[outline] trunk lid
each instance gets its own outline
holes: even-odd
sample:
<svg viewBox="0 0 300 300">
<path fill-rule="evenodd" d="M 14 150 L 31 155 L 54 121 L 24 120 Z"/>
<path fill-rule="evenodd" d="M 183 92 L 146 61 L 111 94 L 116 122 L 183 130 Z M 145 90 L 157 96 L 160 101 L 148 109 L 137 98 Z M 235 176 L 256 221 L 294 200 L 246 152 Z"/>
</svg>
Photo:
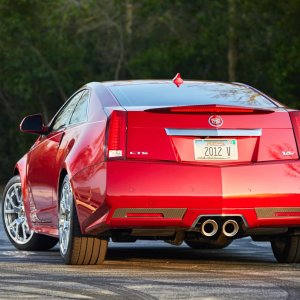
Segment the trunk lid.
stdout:
<svg viewBox="0 0 300 300">
<path fill-rule="evenodd" d="M 127 113 L 127 159 L 162 160 L 201 164 L 221 164 L 244 163 L 279 160 L 298 159 L 298 153 L 291 121 L 288 112 L 282 108 L 276 108 L 266 109 L 220 105 L 197 105 L 185 107 L 180 106 L 167 108 L 163 107 L 140 110 L 136 110 L 132 107 L 126 107 Z"/>
</svg>

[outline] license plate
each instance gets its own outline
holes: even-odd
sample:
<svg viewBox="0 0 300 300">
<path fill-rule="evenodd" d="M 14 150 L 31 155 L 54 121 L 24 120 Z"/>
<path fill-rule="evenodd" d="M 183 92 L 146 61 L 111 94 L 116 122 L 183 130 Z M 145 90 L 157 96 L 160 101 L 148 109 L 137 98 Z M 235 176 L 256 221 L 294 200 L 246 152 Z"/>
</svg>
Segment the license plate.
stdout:
<svg viewBox="0 0 300 300">
<path fill-rule="evenodd" d="M 238 160 L 238 154 L 237 139 L 202 139 L 200 140 L 194 140 L 194 148 L 195 160 Z"/>
</svg>

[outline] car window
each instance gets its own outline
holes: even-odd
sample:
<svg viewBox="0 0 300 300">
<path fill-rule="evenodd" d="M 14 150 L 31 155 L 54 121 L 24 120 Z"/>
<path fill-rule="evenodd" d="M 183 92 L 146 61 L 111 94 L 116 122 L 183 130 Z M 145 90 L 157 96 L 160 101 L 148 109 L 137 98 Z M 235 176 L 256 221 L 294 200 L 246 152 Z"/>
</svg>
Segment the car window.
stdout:
<svg viewBox="0 0 300 300">
<path fill-rule="evenodd" d="M 109 86 L 110 90 L 122 106 L 145 106 L 149 107 L 166 106 L 164 107 L 173 106 L 202 105 L 216 104 L 240 106 L 263 107 L 276 107 L 276 105 L 274 104 L 265 97 L 252 89 L 240 85 L 214 82 L 191 82 L 187 81 L 178 88 L 175 84 L 171 83 L 127 84 Z"/>
<path fill-rule="evenodd" d="M 59 113 L 55 119 L 53 124 L 52 127 L 52 131 L 56 131 L 67 126 L 69 123 L 69 121 L 76 105 L 81 97 L 84 91 L 81 91 L 71 98 L 65 106 Z"/>
<path fill-rule="evenodd" d="M 86 91 L 82 96 L 78 102 L 75 108 L 70 121 L 70 124 L 76 124 L 84 122 L 88 121 L 87 120 L 87 112 L 89 95 L 89 91 Z"/>
</svg>

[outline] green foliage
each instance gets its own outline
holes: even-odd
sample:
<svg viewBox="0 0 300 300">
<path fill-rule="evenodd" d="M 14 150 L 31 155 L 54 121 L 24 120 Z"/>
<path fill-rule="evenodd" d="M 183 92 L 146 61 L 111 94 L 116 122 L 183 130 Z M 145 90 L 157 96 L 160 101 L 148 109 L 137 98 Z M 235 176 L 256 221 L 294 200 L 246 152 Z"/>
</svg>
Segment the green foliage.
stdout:
<svg viewBox="0 0 300 300">
<path fill-rule="evenodd" d="M 18 124 L 25 115 L 40 112 L 49 120 L 70 94 L 86 82 L 121 79 L 142 78 L 172 78 L 178 71 L 184 78 L 228 81 L 228 30 L 229 22 L 233 22 L 235 28 L 236 66 L 236 77 L 238 81 L 248 83 L 268 93 L 287 105 L 300 108 L 299 98 L 300 64 L 300 41 L 299 26 L 300 0 L 231 0 L 192 0 L 135 0 L 0 0 L 0 139 L 0 182 L 6 181 L 13 169 L 15 161 L 26 152 L 35 137 L 19 133 Z M 236 10 L 235 19 L 230 21 L 228 13 L 229 3 L 234 3 Z"/>
</svg>

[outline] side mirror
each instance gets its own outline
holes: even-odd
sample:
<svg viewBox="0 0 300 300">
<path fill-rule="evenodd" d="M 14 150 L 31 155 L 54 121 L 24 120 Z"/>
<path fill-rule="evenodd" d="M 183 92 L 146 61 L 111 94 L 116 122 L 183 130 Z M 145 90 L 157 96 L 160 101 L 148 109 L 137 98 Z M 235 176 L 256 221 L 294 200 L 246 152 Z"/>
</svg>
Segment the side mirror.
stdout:
<svg viewBox="0 0 300 300">
<path fill-rule="evenodd" d="M 31 115 L 24 118 L 21 123 L 20 126 L 20 130 L 23 132 L 28 133 L 32 133 L 41 134 L 46 133 L 48 127 L 44 126 L 43 118 L 41 114 L 34 114 L 36 115 Z"/>
</svg>

